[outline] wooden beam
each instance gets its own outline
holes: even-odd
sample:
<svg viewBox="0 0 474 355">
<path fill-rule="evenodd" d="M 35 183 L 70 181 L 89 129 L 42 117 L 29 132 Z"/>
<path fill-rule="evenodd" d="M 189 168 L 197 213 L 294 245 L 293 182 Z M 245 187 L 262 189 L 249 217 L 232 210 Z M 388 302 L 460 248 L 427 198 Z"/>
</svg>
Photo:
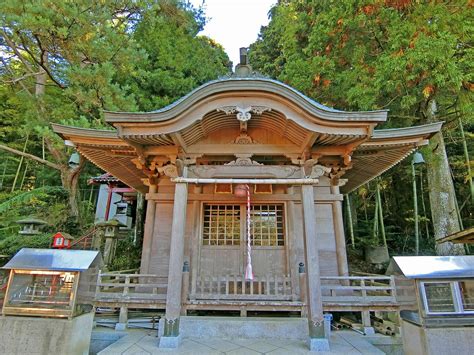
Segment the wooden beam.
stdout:
<svg viewBox="0 0 474 355">
<path fill-rule="evenodd" d="M 252 178 L 248 179 L 218 178 L 191 178 L 177 177 L 171 179 L 172 182 L 179 183 L 206 184 L 270 184 L 293 185 L 315 185 L 319 183 L 319 180 L 315 178 L 305 178 L 283 179 L 278 179 Z"/>
<path fill-rule="evenodd" d="M 145 148 L 144 153 L 145 156 L 158 156 L 162 155 L 163 156 L 174 155 L 178 155 L 179 147 L 177 146 L 149 146 Z"/>
<path fill-rule="evenodd" d="M 293 201 L 297 203 L 301 201 L 301 197 L 297 195 L 287 194 L 267 194 L 269 195 L 261 194 L 262 195 L 257 194 L 252 197 L 253 201 L 258 202 L 268 202 L 272 201 L 276 202 Z M 221 194 L 223 195 L 215 194 L 203 194 L 191 193 L 187 195 L 189 201 L 197 201 L 220 202 L 227 201 L 229 196 L 228 194 Z M 171 193 L 154 193 L 152 194 L 147 194 L 146 196 L 147 200 L 173 201 L 175 195 Z M 342 201 L 343 198 L 342 195 L 323 194 L 318 193 L 315 197 L 315 201 L 319 202 L 323 202 Z"/>
<path fill-rule="evenodd" d="M 187 145 L 182 136 L 179 132 L 174 132 L 176 133 L 171 133 L 170 136 L 175 144 L 175 145 L 180 146 L 185 152 L 187 148 Z"/>
<path fill-rule="evenodd" d="M 293 144 L 284 144 L 280 145 L 274 144 L 203 144 L 200 143 L 188 146 L 187 153 L 192 154 L 217 155 L 251 154 L 256 155 L 271 155 L 300 154 L 302 149 L 298 146 Z"/>
</svg>

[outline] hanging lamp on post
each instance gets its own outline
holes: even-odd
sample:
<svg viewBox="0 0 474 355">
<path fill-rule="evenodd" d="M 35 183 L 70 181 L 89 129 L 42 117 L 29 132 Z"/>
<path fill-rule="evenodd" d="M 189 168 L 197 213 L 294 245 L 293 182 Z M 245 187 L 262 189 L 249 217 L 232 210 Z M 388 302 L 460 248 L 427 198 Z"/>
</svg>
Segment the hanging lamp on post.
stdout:
<svg viewBox="0 0 474 355">
<path fill-rule="evenodd" d="M 417 194 L 416 175 L 415 164 L 421 164 L 425 163 L 423 156 L 420 152 L 417 151 L 413 154 L 411 163 L 412 173 L 413 194 L 414 204 L 414 210 L 415 232 L 415 254 L 419 256 L 419 230 L 418 209 Z"/>
</svg>

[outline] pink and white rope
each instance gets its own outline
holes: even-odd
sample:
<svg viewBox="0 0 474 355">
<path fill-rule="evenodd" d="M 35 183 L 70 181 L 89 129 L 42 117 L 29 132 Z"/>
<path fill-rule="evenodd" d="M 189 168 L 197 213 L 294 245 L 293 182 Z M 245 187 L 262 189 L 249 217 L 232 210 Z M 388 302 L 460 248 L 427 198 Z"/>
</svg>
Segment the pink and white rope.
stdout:
<svg viewBox="0 0 474 355">
<path fill-rule="evenodd" d="M 247 219 L 246 223 L 247 229 L 247 263 L 245 271 L 245 280 L 253 280 L 254 278 L 252 266 L 251 255 L 251 216 L 250 193 L 250 186 L 248 185 L 244 185 L 246 186 L 247 198 Z"/>
</svg>

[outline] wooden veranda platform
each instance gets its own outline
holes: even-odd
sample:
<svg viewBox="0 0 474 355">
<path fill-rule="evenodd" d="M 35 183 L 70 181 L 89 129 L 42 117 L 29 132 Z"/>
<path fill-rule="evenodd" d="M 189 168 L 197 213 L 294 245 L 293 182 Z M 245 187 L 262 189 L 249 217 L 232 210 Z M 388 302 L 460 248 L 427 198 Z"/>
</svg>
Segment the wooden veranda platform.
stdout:
<svg viewBox="0 0 474 355">
<path fill-rule="evenodd" d="M 189 293 L 189 299 L 183 300 L 183 307 L 186 311 L 195 310 L 240 311 L 243 316 L 249 311 L 300 312 L 303 316 L 305 307 L 305 295 L 297 295 L 292 292 L 291 281 L 289 277 L 256 278 L 252 283 L 246 282 L 239 276 L 226 276 L 210 278 L 200 281 L 195 293 Z M 395 276 L 353 276 L 343 277 L 335 276 L 333 277 L 321 277 L 322 289 L 322 298 L 324 311 L 332 312 L 343 311 L 399 311 L 401 295 L 396 295 Z M 98 307 L 146 309 L 165 309 L 167 280 L 156 275 L 134 274 L 100 273 L 98 277 L 94 299 L 94 305 Z"/>
</svg>

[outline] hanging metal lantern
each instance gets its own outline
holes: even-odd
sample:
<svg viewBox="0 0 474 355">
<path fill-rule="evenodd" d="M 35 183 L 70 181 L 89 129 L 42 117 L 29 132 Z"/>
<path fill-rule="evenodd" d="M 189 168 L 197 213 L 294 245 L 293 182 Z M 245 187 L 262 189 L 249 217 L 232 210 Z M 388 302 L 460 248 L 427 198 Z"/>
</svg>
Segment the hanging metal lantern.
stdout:
<svg viewBox="0 0 474 355">
<path fill-rule="evenodd" d="M 420 152 L 417 151 L 413 154 L 412 159 L 412 163 L 415 164 L 420 164 L 425 163 L 423 156 Z"/>
<path fill-rule="evenodd" d="M 76 167 L 80 164 L 80 155 L 76 152 L 74 152 L 70 157 L 68 162 L 68 166 L 72 169 Z"/>
</svg>

